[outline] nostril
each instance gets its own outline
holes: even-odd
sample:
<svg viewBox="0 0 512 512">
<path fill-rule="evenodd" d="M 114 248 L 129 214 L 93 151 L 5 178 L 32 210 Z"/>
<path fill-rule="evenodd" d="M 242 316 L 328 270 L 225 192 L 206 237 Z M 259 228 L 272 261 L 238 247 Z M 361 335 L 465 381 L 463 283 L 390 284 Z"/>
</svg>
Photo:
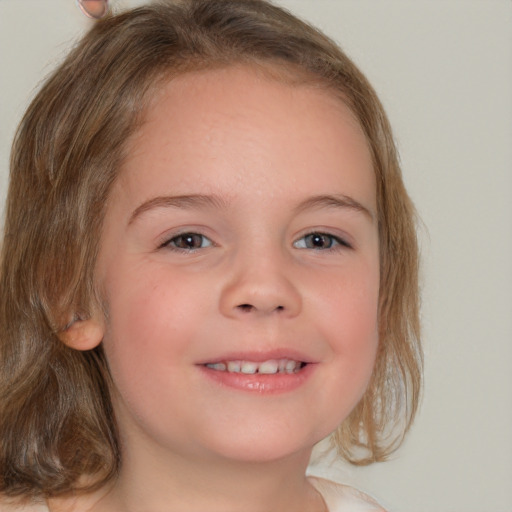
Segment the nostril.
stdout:
<svg viewBox="0 0 512 512">
<path fill-rule="evenodd" d="M 257 309 L 259 309 L 254 306 L 246 303 L 247 304 L 241 304 L 237 306 L 237 309 L 241 310 L 243 312 L 251 312 Z M 271 309 L 274 311 L 283 311 L 285 308 L 281 305 L 279 305 L 274 308 Z"/>
</svg>

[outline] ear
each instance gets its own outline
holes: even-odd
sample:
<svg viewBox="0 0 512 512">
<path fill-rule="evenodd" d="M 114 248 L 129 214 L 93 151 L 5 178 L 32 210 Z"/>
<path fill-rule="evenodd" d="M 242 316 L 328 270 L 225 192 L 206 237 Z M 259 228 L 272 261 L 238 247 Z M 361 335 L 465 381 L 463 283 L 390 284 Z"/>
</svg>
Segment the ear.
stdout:
<svg viewBox="0 0 512 512">
<path fill-rule="evenodd" d="M 105 331 L 105 327 L 103 318 L 92 317 L 85 320 L 76 320 L 64 330 L 58 333 L 58 337 L 63 343 L 71 348 L 82 351 L 91 350 L 100 344 L 103 339 Z"/>
</svg>

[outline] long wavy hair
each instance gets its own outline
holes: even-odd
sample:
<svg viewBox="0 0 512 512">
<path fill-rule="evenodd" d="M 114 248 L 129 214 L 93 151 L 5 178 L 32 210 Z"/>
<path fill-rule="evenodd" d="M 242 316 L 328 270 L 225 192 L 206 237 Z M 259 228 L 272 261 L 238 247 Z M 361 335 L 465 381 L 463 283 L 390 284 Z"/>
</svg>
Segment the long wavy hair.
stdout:
<svg viewBox="0 0 512 512">
<path fill-rule="evenodd" d="M 93 276 L 105 206 L 124 157 L 127 139 L 139 127 L 152 92 L 164 81 L 186 72 L 245 63 L 271 68 L 274 77 L 293 77 L 295 83 L 316 82 L 337 96 L 353 111 L 365 134 L 376 174 L 381 274 L 379 311 L 380 341 L 374 372 L 364 397 L 333 436 L 340 454 L 351 463 L 364 464 L 385 459 L 400 443 L 415 416 L 420 392 L 422 359 L 419 322 L 418 265 L 415 212 L 403 184 L 397 153 L 387 117 L 370 83 L 338 46 L 321 32 L 282 9 L 261 0 L 169 0 L 111 16 L 95 24 L 42 87 L 24 115 L 13 145 L 0 273 L 0 492 L 9 495 L 59 495 L 73 490 L 97 488 L 116 475 L 120 462 L 118 438 L 109 392 L 109 372 L 102 348 L 84 352 L 73 350 L 60 341 L 59 335 L 71 318 L 87 318 L 97 299 Z"/>
</svg>

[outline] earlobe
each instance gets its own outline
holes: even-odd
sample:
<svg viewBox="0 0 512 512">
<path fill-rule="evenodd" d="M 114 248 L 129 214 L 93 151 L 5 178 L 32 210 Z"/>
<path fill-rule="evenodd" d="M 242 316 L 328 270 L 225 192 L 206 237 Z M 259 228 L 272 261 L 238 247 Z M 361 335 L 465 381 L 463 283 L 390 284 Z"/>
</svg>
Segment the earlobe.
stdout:
<svg viewBox="0 0 512 512">
<path fill-rule="evenodd" d="M 84 351 L 93 349 L 100 344 L 103 339 L 105 330 L 103 321 L 94 318 L 90 318 L 85 320 L 76 320 L 64 330 L 59 332 L 58 335 L 59 339 L 66 345 L 76 350 Z"/>
</svg>

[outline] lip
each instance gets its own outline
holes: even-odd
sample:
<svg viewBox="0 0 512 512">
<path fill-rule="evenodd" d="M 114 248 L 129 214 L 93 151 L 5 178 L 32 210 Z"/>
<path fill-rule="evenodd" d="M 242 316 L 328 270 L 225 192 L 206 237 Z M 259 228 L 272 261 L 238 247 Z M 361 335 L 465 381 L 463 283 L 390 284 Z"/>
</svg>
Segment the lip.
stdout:
<svg viewBox="0 0 512 512">
<path fill-rule="evenodd" d="M 239 352 L 226 354 L 197 364 L 197 366 L 203 375 L 218 385 L 240 391 L 263 394 L 280 394 L 294 391 L 306 383 L 314 372 L 317 365 L 316 362 L 294 350 L 275 350 L 263 352 Z M 297 373 L 255 374 L 247 374 L 217 370 L 207 367 L 206 364 L 213 364 L 225 361 L 243 360 L 261 363 L 272 359 L 289 359 L 307 363 Z"/>
<path fill-rule="evenodd" d="M 213 364 L 225 361 L 243 360 L 256 362 L 259 363 L 269 360 L 276 359 L 291 359 L 309 364 L 319 362 L 312 358 L 294 349 L 274 349 L 276 350 L 264 351 L 255 351 L 233 352 L 225 353 L 221 355 L 215 356 L 209 359 L 202 360 L 196 363 L 199 365 Z"/>
</svg>

